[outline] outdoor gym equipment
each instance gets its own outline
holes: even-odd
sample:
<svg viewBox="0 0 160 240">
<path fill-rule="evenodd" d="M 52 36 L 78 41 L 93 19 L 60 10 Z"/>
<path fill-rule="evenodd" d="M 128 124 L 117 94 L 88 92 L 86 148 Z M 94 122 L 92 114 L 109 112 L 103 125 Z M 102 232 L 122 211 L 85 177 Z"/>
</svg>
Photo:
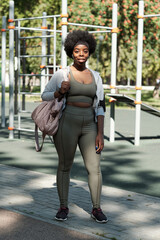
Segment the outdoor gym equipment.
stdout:
<svg viewBox="0 0 160 240">
<path fill-rule="evenodd" d="M 134 143 L 137 147 L 140 143 L 140 119 L 141 109 L 153 114 L 157 116 L 160 116 L 159 111 L 160 113 L 160 111 L 149 106 L 144 104 L 142 105 L 141 97 L 142 83 L 142 62 L 143 42 L 143 34 L 144 18 L 153 17 L 160 17 L 160 14 L 150 15 L 144 15 L 144 2 L 145 1 L 141 0 L 139 2 L 138 24 L 138 40 L 137 45 L 138 43 L 137 54 L 137 68 L 136 85 L 135 90 L 136 88 L 136 100 L 133 99 L 132 102 L 134 102 L 133 106 L 135 106 L 136 113 L 135 116 L 135 141 Z M 115 137 L 115 102 L 113 98 L 111 102 L 110 121 L 110 141 L 114 143 Z M 122 100 L 122 96 L 118 94 L 116 94 L 116 82 L 112 81 L 112 78 L 111 80 L 111 87 L 110 85 L 111 90 L 111 94 L 107 94 L 110 96 L 117 99 L 118 101 Z M 124 95 L 123 98 L 123 102 L 124 102 L 128 103 L 128 99 L 130 98 Z"/>
<path fill-rule="evenodd" d="M 53 67 L 55 72 L 57 67 L 56 64 L 56 32 L 61 32 L 62 33 L 61 50 L 61 64 L 62 68 L 67 67 L 67 56 L 64 50 L 64 42 L 67 35 L 67 29 L 69 25 L 76 26 L 85 27 L 97 29 L 102 29 L 99 31 L 88 31 L 90 32 L 99 34 L 108 32 L 112 33 L 111 60 L 111 80 L 114 84 L 116 81 L 116 68 L 117 46 L 117 35 L 118 31 L 117 24 L 117 4 L 115 3 L 113 4 L 112 13 L 112 27 L 99 26 L 86 24 L 74 23 L 67 22 L 68 15 L 67 12 L 67 0 L 62 0 L 62 14 L 60 15 L 47 16 L 45 12 L 42 17 L 37 17 L 18 19 L 14 19 L 14 1 L 10 1 L 9 18 L 9 48 L 10 54 L 9 61 L 10 65 L 9 72 L 10 87 L 9 98 L 9 138 L 12 139 L 14 138 L 14 100 L 13 95 L 14 97 L 14 32 L 17 31 L 18 33 L 17 48 L 18 53 L 16 57 L 16 66 L 19 84 L 18 85 L 18 128 L 15 130 L 22 131 L 35 131 L 31 129 L 21 129 L 21 114 L 22 112 L 20 104 L 20 96 L 28 94 L 25 92 L 21 92 L 20 85 L 21 87 L 21 76 L 30 76 L 30 74 L 20 74 L 20 58 L 39 57 L 42 59 L 41 66 L 41 70 L 42 68 L 41 74 L 33 74 L 36 76 L 41 76 L 41 92 L 43 92 L 45 85 L 45 77 L 50 75 L 45 73 L 46 63 L 46 57 L 54 57 Z M 35 56 L 27 55 L 20 55 L 20 39 L 38 38 L 38 37 L 42 38 L 42 55 L 33 55 Z M 42 19 L 43 21 L 41 29 L 37 28 L 31 28 L 21 27 L 21 21 L 28 20 L 33 20 L 35 19 Z M 46 55 L 46 38 L 53 37 L 54 39 L 54 50 L 53 55 Z M 30 31 L 32 30 L 37 31 L 42 31 L 42 36 L 36 36 L 20 37 L 21 30 L 25 30 Z M 54 30 L 46 29 L 46 18 L 54 18 Z M 62 25 L 61 31 L 56 30 L 56 18 L 61 16 L 61 27 Z M 46 35 L 46 31 L 54 33 L 52 35 Z M 5 104 L 3 104 L 1 109 L 4 109 Z M 5 119 L 4 111 L 3 114 L 2 118 Z M 4 98 L 4 91 L 2 94 Z M 5 49 L 4 45 L 2 49 Z M 5 63 L 3 63 L 4 68 Z M 16 23 L 16 26 L 13 24 Z M 27 93 L 30 94 L 34 93 Z"/>
</svg>

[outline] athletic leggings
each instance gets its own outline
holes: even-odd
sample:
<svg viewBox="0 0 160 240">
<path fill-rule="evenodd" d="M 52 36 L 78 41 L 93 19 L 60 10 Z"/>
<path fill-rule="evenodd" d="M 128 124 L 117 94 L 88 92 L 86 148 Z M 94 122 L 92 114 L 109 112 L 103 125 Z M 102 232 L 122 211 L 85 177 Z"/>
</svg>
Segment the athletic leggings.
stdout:
<svg viewBox="0 0 160 240">
<path fill-rule="evenodd" d="M 102 179 L 100 165 L 100 154 L 96 154 L 95 147 L 95 141 L 97 134 L 97 125 L 94 120 L 94 110 L 91 108 L 83 108 L 67 105 L 60 120 L 60 123 L 58 131 L 54 138 L 55 144 L 59 159 L 59 163 L 57 173 L 57 186 L 60 203 L 61 207 L 68 207 L 68 196 L 70 176 L 70 172 L 74 158 L 77 145 L 78 145 L 83 158 L 84 162 L 88 175 L 88 182 L 92 200 L 93 208 L 100 208 L 100 200 L 102 184 Z"/>
</svg>

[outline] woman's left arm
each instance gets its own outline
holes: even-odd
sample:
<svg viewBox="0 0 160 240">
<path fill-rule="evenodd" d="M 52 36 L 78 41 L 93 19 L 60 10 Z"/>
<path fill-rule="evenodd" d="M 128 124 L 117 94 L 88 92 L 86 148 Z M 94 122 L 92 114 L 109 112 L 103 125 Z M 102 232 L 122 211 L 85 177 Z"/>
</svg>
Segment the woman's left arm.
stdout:
<svg viewBox="0 0 160 240">
<path fill-rule="evenodd" d="M 104 117 L 103 115 L 99 115 L 98 117 L 97 115 L 97 128 L 98 132 L 97 130 L 96 145 L 96 152 L 99 153 L 103 150 L 104 146 Z"/>
</svg>

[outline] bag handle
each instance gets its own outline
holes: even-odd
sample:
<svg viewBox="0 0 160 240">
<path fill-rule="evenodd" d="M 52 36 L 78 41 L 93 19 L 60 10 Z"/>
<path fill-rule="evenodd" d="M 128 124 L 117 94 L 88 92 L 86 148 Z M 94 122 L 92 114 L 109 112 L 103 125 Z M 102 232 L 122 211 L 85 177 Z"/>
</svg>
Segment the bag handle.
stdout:
<svg viewBox="0 0 160 240">
<path fill-rule="evenodd" d="M 36 123 L 35 125 L 35 148 L 37 152 L 41 152 L 41 149 L 42 151 L 44 141 L 46 134 L 45 132 L 42 132 L 42 143 L 40 147 L 39 142 L 38 131 L 38 127 Z"/>
</svg>

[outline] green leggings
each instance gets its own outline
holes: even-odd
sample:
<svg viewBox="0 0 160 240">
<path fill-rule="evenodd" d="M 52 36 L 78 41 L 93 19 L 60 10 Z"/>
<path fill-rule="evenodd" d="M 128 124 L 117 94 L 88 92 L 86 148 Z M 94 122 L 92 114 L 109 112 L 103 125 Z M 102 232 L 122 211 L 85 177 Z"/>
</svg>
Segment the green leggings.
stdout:
<svg viewBox="0 0 160 240">
<path fill-rule="evenodd" d="M 97 134 L 97 125 L 94 120 L 94 112 L 92 108 L 83 108 L 67 105 L 60 120 L 60 123 L 58 131 L 54 138 L 55 144 L 59 159 L 59 163 L 57 173 L 57 185 L 60 202 L 61 207 L 68 207 L 68 196 L 70 176 L 70 172 L 73 162 L 76 150 L 77 144 L 81 152 L 88 175 L 88 182 L 92 200 L 93 208 L 100 208 L 100 200 L 102 184 L 102 178 L 100 166 L 100 154 L 96 154 L 95 147 L 95 141 Z"/>
</svg>

